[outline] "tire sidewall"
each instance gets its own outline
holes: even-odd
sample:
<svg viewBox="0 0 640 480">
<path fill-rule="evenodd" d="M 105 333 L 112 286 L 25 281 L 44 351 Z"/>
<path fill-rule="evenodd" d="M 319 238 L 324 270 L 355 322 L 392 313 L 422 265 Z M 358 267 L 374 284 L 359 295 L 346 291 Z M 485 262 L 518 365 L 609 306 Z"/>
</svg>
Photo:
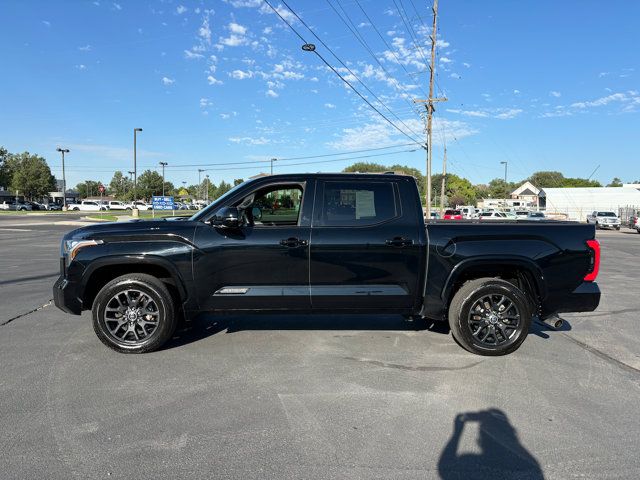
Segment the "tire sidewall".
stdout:
<svg viewBox="0 0 640 480">
<path fill-rule="evenodd" d="M 114 350 L 127 353 L 133 353 L 150 351 L 160 347 L 173 333 L 173 307 L 160 289 L 142 280 L 125 278 L 115 280 L 106 285 L 97 295 L 92 308 L 94 330 L 101 341 Z M 104 313 L 108 303 L 115 294 L 133 287 L 140 290 L 152 298 L 158 307 L 159 313 L 159 324 L 151 336 L 143 342 L 133 344 L 117 341 L 109 331 L 104 320 Z"/>
<path fill-rule="evenodd" d="M 506 282 L 486 282 L 465 295 L 455 312 L 455 323 L 454 334 L 467 350 L 481 355 L 496 356 L 508 354 L 518 349 L 527 337 L 531 322 L 531 308 L 525 295 L 515 286 Z M 468 317 L 471 308 L 478 298 L 488 294 L 497 294 L 504 295 L 515 303 L 520 313 L 521 321 L 521 326 L 517 333 L 517 339 L 505 346 L 500 346 L 492 348 L 480 344 L 473 336 L 468 325 Z"/>
</svg>

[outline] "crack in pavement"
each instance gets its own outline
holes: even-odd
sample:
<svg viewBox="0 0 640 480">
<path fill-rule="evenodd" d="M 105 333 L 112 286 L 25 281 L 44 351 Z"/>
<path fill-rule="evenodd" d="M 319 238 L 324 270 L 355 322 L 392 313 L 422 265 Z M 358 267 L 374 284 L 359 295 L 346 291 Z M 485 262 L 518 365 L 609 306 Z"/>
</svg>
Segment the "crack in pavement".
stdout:
<svg viewBox="0 0 640 480">
<path fill-rule="evenodd" d="M 573 342 L 580 347 L 593 354 L 599 357 L 607 362 L 625 370 L 631 373 L 637 374 L 640 373 L 640 369 L 634 367 L 628 364 L 616 359 L 608 354 L 599 350 L 594 347 L 587 344 L 563 332 L 562 335 Z"/>
<path fill-rule="evenodd" d="M 13 317 L 1 323 L 0 322 L 0 326 L 3 326 L 8 324 L 18 319 L 36 312 L 45 308 L 51 305 L 53 299 L 50 299 L 48 302 L 41 306 L 35 308 L 31 310 Z"/>
<path fill-rule="evenodd" d="M 467 365 L 459 367 L 441 366 L 412 366 L 390 363 L 363 358 L 347 357 L 342 357 L 347 360 L 351 360 L 377 366 L 396 369 L 414 371 L 449 371 L 462 370 L 474 367 L 483 362 L 483 360 Z"/>
</svg>

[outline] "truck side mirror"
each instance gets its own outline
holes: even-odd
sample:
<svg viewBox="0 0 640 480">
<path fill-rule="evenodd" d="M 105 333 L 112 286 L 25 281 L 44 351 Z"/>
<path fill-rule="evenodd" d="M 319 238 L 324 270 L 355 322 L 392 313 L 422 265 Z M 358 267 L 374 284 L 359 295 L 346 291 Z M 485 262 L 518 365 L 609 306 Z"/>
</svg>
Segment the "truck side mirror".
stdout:
<svg viewBox="0 0 640 480">
<path fill-rule="evenodd" d="M 237 207 L 223 207 L 217 211 L 213 219 L 213 223 L 228 228 L 237 228 L 240 224 L 240 216 L 239 211 Z"/>
</svg>

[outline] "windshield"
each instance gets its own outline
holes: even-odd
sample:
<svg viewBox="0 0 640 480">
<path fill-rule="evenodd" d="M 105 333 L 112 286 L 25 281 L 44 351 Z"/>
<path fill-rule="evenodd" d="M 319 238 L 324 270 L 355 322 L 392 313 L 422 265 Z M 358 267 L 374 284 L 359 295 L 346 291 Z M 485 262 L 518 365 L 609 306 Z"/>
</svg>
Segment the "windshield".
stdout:
<svg viewBox="0 0 640 480">
<path fill-rule="evenodd" d="M 235 186 L 212 202 L 208 207 L 201 210 L 188 219 L 191 220 L 200 221 L 203 219 L 211 212 L 216 210 L 220 204 L 224 202 L 227 198 L 234 194 L 239 188 L 244 186 L 248 184 L 249 182 L 253 182 L 255 180 L 248 180 Z"/>
<path fill-rule="evenodd" d="M 613 212 L 597 212 L 597 216 L 602 217 L 616 217 L 615 213 Z"/>
</svg>

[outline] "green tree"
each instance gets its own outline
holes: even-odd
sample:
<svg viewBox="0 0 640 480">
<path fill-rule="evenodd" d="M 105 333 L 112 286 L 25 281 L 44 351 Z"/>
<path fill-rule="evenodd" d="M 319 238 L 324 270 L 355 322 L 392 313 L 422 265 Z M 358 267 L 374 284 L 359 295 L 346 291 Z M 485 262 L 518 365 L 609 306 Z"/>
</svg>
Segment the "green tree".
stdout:
<svg viewBox="0 0 640 480">
<path fill-rule="evenodd" d="M 132 195 L 132 191 L 133 187 L 132 181 L 128 178 L 120 171 L 116 171 L 113 176 L 109 184 L 109 190 L 110 194 L 114 196 L 120 200 L 129 200 Z"/>
<path fill-rule="evenodd" d="M 163 185 L 162 176 L 157 171 L 151 170 L 146 170 L 137 178 L 137 197 L 140 199 L 150 200 L 153 195 L 161 195 Z M 166 185 L 165 187 L 165 194 L 166 192 Z"/>
<path fill-rule="evenodd" d="M 622 187 L 623 185 L 623 183 L 620 178 L 616 177 L 614 177 L 611 182 L 611 183 L 608 184 L 607 187 Z"/>
<path fill-rule="evenodd" d="M 9 187 L 11 183 L 12 173 L 9 168 L 7 161 L 10 155 L 8 151 L 4 147 L 0 147 L 0 186 L 5 187 Z"/>
<path fill-rule="evenodd" d="M 87 180 L 76 185 L 75 190 L 77 191 L 81 198 L 94 197 L 100 196 L 99 187 L 102 183 L 98 181 L 91 180 Z M 108 190 L 104 191 L 103 195 L 108 195 Z"/>
<path fill-rule="evenodd" d="M 528 180 L 535 186 L 538 188 L 560 188 L 564 186 L 565 178 L 561 172 L 553 171 L 539 171 L 531 175 Z"/>
<path fill-rule="evenodd" d="M 240 178 L 238 179 L 234 179 L 233 184 L 235 186 L 236 186 L 244 182 L 244 179 Z"/>
<path fill-rule="evenodd" d="M 215 189 L 212 196 L 210 196 L 210 200 L 214 200 L 218 198 L 231 189 L 232 187 L 230 184 L 224 181 L 221 181 L 220 183 Z"/>
<path fill-rule="evenodd" d="M 44 158 L 25 152 L 24 153 L 11 155 L 3 162 L 3 166 L 7 162 L 11 173 L 11 189 L 30 199 L 38 199 L 45 196 L 55 189 L 55 178 L 51 173 L 51 171 Z"/>
<path fill-rule="evenodd" d="M 358 162 L 347 167 L 342 171 L 347 172 L 373 173 L 384 172 L 389 170 L 387 167 L 381 164 L 370 162 Z"/>
</svg>

